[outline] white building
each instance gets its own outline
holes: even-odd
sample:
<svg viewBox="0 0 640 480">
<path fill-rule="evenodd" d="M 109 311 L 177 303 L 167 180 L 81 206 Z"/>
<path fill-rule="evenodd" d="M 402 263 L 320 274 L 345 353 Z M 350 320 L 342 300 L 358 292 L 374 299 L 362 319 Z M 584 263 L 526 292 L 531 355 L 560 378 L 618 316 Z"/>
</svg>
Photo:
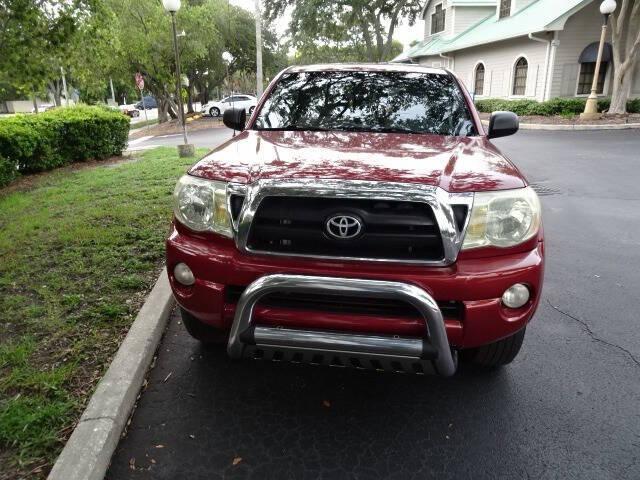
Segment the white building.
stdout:
<svg viewBox="0 0 640 480">
<path fill-rule="evenodd" d="M 555 97 L 586 97 L 590 93 L 603 17 L 599 11 L 599 1 L 589 0 L 427 0 L 423 13 L 425 24 L 425 39 L 395 59 L 395 61 L 411 61 L 426 65 L 447 67 L 455 71 L 474 95 L 480 98 L 524 98 L 542 101 Z M 610 46 L 607 42 L 603 54 L 598 93 L 604 96 L 610 95 L 614 64 Z M 640 97 L 640 61 L 634 74 L 631 97 Z"/>
</svg>

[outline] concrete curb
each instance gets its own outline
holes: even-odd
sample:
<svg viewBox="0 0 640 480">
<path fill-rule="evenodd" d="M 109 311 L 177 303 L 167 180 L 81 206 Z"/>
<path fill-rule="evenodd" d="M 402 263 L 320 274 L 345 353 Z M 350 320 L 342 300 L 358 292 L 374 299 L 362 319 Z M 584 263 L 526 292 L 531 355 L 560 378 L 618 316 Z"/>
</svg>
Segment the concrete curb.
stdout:
<svg viewBox="0 0 640 480">
<path fill-rule="evenodd" d="M 166 270 L 163 270 L 150 294 L 142 307 L 106 373 L 98 385 L 76 427 L 48 476 L 48 480 L 102 480 L 106 472 L 115 449 L 134 405 L 146 373 L 163 333 L 174 304 Z"/>
<path fill-rule="evenodd" d="M 536 124 L 520 123 L 520 129 L 525 130 L 540 130 L 563 131 L 583 131 L 606 130 L 640 129 L 640 123 L 612 124 Z M 489 120 L 482 120 L 483 126 L 487 127 L 489 124 Z"/>
</svg>

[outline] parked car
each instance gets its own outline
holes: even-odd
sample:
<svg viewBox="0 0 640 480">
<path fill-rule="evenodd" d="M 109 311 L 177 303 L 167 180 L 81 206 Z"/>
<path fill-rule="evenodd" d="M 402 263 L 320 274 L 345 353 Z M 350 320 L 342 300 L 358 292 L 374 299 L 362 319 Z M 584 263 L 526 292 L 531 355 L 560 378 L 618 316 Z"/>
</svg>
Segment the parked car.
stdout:
<svg viewBox="0 0 640 480">
<path fill-rule="evenodd" d="M 58 107 L 54 104 L 39 104 L 38 107 L 38 113 L 42 113 L 56 108 Z M 31 113 L 36 113 L 36 111 L 35 107 L 31 109 Z"/>
<path fill-rule="evenodd" d="M 244 108 L 226 109 L 223 119 L 226 126 L 242 132 L 204 157 L 179 180 L 174 193 L 174 218 L 165 249 L 170 282 L 188 333 L 205 343 L 224 342 L 231 358 L 254 358 L 452 376 L 463 359 L 490 368 L 509 364 L 520 351 L 527 325 L 537 309 L 543 282 L 544 248 L 539 198 L 518 170 L 490 140 L 517 132 L 518 117 L 510 112 L 493 112 L 486 131 L 469 95 L 452 71 L 415 65 L 362 64 L 350 65 L 292 67 L 279 74 L 262 107 L 247 125 Z"/>
<path fill-rule="evenodd" d="M 139 110 L 147 109 L 152 109 L 157 108 L 157 103 L 155 97 L 151 96 L 145 96 L 144 99 L 144 107 L 142 100 L 138 102 L 135 104 L 135 108 Z"/>
<path fill-rule="evenodd" d="M 201 113 L 204 115 L 209 115 L 213 117 L 218 117 L 224 113 L 229 108 L 233 107 L 243 109 L 250 115 L 252 114 L 257 104 L 257 98 L 250 95 L 237 94 L 226 97 L 219 101 L 213 100 L 201 106 Z"/>
<path fill-rule="evenodd" d="M 120 105 L 117 107 L 111 107 L 120 111 L 124 114 L 132 118 L 135 118 L 140 116 L 140 112 L 136 107 L 135 105 Z"/>
</svg>

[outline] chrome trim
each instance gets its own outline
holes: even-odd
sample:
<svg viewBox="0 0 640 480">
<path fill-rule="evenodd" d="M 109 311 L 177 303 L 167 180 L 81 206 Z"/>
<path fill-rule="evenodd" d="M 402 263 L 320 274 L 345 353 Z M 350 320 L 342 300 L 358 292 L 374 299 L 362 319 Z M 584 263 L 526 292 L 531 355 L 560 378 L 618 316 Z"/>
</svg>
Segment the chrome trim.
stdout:
<svg viewBox="0 0 640 480">
<path fill-rule="evenodd" d="M 242 184 L 232 183 L 228 183 L 227 186 L 226 192 L 227 208 L 229 217 L 231 221 L 234 238 L 237 231 L 238 226 L 238 222 L 242 214 L 242 209 L 237 219 L 233 219 L 231 204 L 231 198 L 233 195 L 246 196 L 247 190 L 247 186 Z M 243 210 L 246 203 L 246 198 L 244 203 L 243 201 Z"/>
<path fill-rule="evenodd" d="M 350 353 L 359 354 L 366 353 L 377 355 L 412 357 L 420 358 L 423 353 L 423 341 L 419 338 L 377 335 L 367 335 L 363 334 L 308 330 L 304 330 L 285 328 L 275 328 L 260 326 L 256 326 L 254 332 L 254 338 L 257 345 L 271 347 L 293 347 L 304 350 L 318 350 L 330 352 Z"/>
<path fill-rule="evenodd" d="M 433 347 L 436 353 L 433 363 L 438 373 L 443 376 L 452 376 L 456 370 L 456 357 L 449 346 L 442 315 L 435 300 L 424 290 L 416 286 L 401 282 L 346 278 L 322 277 L 280 274 L 261 277 L 249 285 L 239 299 L 230 333 L 227 349 L 229 356 L 233 358 L 240 358 L 244 356 L 246 346 L 254 344 L 258 347 L 263 346 L 285 346 L 292 349 L 319 351 L 332 351 L 364 353 L 373 356 L 381 355 L 419 360 L 425 352 L 422 341 Z M 288 336 L 286 331 L 278 333 L 269 331 L 277 328 L 257 327 L 251 335 L 253 309 L 262 297 L 275 292 L 322 293 L 343 296 L 395 299 L 406 302 L 415 307 L 425 320 L 425 333 L 423 338 L 415 339 L 421 343 L 419 350 L 416 343 L 392 336 L 387 336 L 352 334 L 336 334 L 328 332 L 300 330 L 294 335 Z"/>
<path fill-rule="evenodd" d="M 236 246 L 242 252 L 279 256 L 326 259 L 331 260 L 385 262 L 439 266 L 445 266 L 454 263 L 460 250 L 466 229 L 458 231 L 451 204 L 464 204 L 468 206 L 467 222 L 470 215 L 474 193 L 451 194 L 438 187 L 411 183 L 339 180 L 332 179 L 324 180 L 311 179 L 295 180 L 283 180 L 260 180 L 250 185 L 230 184 L 227 190 L 228 202 L 232 193 L 245 194 L 245 201 L 237 221 L 232 221 Z M 320 197 L 406 201 L 426 203 L 431 207 L 441 234 L 443 244 L 444 256 L 441 260 L 407 260 L 386 258 L 349 257 L 299 254 L 248 249 L 247 243 L 252 221 L 262 200 L 271 196 L 298 197 Z"/>
</svg>

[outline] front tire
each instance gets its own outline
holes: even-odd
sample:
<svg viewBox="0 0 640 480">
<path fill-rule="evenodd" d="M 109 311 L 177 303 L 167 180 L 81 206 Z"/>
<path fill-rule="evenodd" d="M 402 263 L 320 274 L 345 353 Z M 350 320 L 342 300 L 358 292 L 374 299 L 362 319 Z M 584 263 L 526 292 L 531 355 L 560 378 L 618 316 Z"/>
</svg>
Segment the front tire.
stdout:
<svg viewBox="0 0 640 480">
<path fill-rule="evenodd" d="M 463 358 L 470 362 L 485 368 L 496 368 L 511 363 L 519 353 L 525 336 L 526 328 L 524 328 L 513 335 L 499 341 L 476 348 L 463 351 Z"/>
<path fill-rule="evenodd" d="M 220 345 L 226 343 L 228 338 L 228 334 L 227 332 L 206 324 L 202 322 L 181 307 L 180 308 L 180 312 L 183 323 L 188 333 L 194 338 L 204 344 L 211 345 Z"/>
<path fill-rule="evenodd" d="M 212 107 L 209 111 L 211 117 L 219 117 L 220 115 L 220 110 L 216 107 Z"/>
</svg>

